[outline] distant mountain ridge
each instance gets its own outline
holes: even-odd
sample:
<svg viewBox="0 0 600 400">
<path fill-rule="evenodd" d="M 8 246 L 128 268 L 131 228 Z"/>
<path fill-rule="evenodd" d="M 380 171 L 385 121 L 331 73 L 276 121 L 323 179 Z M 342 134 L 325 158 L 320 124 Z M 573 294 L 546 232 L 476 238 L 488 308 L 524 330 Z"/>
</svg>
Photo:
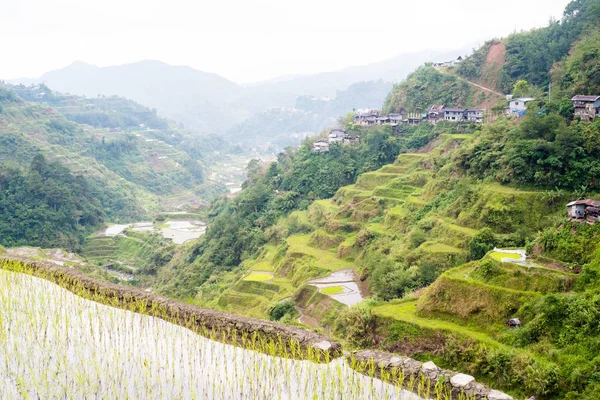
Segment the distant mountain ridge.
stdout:
<svg viewBox="0 0 600 400">
<path fill-rule="evenodd" d="M 157 110 L 159 114 L 181 123 L 187 128 L 206 133 L 223 133 L 271 107 L 294 107 L 299 96 L 334 97 L 338 91 L 345 90 L 354 83 L 384 80 L 388 82 L 400 81 L 412 70 L 426 61 L 451 59 L 470 50 L 465 48 L 454 51 L 427 51 L 403 54 L 381 62 L 311 75 L 281 77 L 253 85 L 242 86 L 214 73 L 203 72 L 187 66 L 173 66 L 160 61 L 147 60 L 117 66 L 99 67 L 79 61 L 73 63 L 67 67 L 48 72 L 36 80 L 20 79 L 15 82 L 29 84 L 33 82 L 44 83 L 54 90 L 91 97 L 117 95 L 126 97 Z M 249 138 L 235 138 L 245 140 Z"/>
</svg>

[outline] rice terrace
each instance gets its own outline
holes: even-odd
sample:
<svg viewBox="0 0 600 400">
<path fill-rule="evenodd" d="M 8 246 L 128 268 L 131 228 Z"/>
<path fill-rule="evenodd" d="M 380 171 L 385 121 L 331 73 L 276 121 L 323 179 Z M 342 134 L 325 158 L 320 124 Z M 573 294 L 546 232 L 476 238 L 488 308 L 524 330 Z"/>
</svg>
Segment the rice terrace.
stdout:
<svg viewBox="0 0 600 400">
<path fill-rule="evenodd" d="M 455 398 L 468 399 L 476 397 L 466 395 L 452 396 L 452 389 L 442 380 L 433 383 L 419 368 L 416 375 L 405 375 L 403 368 L 391 368 L 370 358 L 347 354 L 342 358 L 339 345 L 311 332 L 260 321 L 235 321 L 231 324 L 205 318 L 207 325 L 199 324 L 183 305 L 178 309 L 172 302 L 146 301 L 153 296 L 133 292 L 89 278 L 61 266 L 36 264 L 4 259 L 0 264 L 0 329 L 2 360 L 0 364 L 0 381 L 3 398 L 192 398 L 255 399 L 266 398 L 299 399 L 332 398 L 390 399 Z M 264 325 L 251 333 L 247 327 L 253 324 Z M 233 318 L 223 314 L 217 318 Z M 25 336 L 14 332 L 29 332 Z"/>
</svg>

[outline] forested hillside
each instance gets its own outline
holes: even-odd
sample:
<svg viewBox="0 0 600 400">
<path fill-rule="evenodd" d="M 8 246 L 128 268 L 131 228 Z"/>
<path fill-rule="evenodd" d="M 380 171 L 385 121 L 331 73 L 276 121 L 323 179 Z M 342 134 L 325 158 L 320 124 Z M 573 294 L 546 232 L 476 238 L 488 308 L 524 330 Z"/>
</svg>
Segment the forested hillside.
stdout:
<svg viewBox="0 0 600 400">
<path fill-rule="evenodd" d="M 205 181 L 205 167 L 219 158 L 216 153 L 228 150 L 228 145 L 220 138 L 209 136 L 198 137 L 180 130 L 167 121 L 157 116 L 156 112 L 129 100 L 116 97 L 102 97 L 91 99 L 54 92 L 44 85 L 36 86 L 5 86 L 6 93 L 12 92 L 16 99 L 8 105 L 0 116 L 3 122 L 4 160 L 29 161 L 33 155 L 24 150 L 31 146 L 50 153 L 50 157 L 59 157 L 75 171 L 94 174 L 93 170 L 80 157 L 88 157 L 132 184 L 154 195 L 160 195 L 163 201 L 169 196 L 188 191 L 196 191 L 199 201 L 206 201 L 223 192 L 225 187 Z"/>
<path fill-rule="evenodd" d="M 151 217 L 156 212 L 208 201 L 226 191 L 225 184 L 206 180 L 206 168 L 219 158 L 218 151 L 227 151 L 228 145 L 221 139 L 209 136 L 198 137 L 180 130 L 157 116 L 155 112 L 128 100 L 116 97 L 91 99 L 57 93 L 44 86 L 19 86 L 1 85 L 0 90 L 0 166 L 3 172 L 2 190 L 3 196 L 3 227 L 2 244 L 9 246 L 28 245 L 65 248 L 69 250 L 81 250 L 84 236 L 107 221 L 116 222 L 133 221 Z"/>
<path fill-rule="evenodd" d="M 0 165 L 0 235 L 2 245 L 9 247 L 24 245 L 32 245 L 47 248 L 62 248 L 70 250 L 79 250 L 83 237 L 104 221 L 106 214 L 100 199 L 108 195 L 104 190 L 81 176 L 75 176 L 57 162 L 50 163 L 39 153 L 34 157 L 28 169 Z"/>
<path fill-rule="evenodd" d="M 556 64 L 562 62 L 576 44 L 583 38 L 584 42 L 589 44 L 593 36 L 592 32 L 597 30 L 600 17 L 600 5 L 597 1 L 583 0 L 577 0 L 569 3 L 565 10 L 561 20 L 553 21 L 546 27 L 513 34 L 499 41 L 505 46 L 504 60 L 497 81 L 497 88 L 502 90 L 506 93 L 510 93 L 518 80 L 524 80 L 535 86 L 546 88 L 551 80 Z M 482 77 L 488 53 L 494 41 L 487 43 L 479 49 L 465 62 L 458 67 L 458 73 L 468 79 L 476 79 Z M 579 73 L 588 74 L 594 70 L 593 64 L 579 69 Z M 561 86 L 571 86 L 571 82 L 567 81 L 556 82 Z"/>
<path fill-rule="evenodd" d="M 439 72 L 430 65 L 426 65 L 419 68 L 408 76 L 406 80 L 396 85 L 386 99 L 383 109 L 384 112 L 401 112 L 401 111 L 425 113 L 432 105 L 436 104 L 443 105 L 447 107 L 457 107 L 461 106 L 465 107 L 474 106 L 472 103 L 472 89 L 466 81 L 451 75 Z"/>
</svg>

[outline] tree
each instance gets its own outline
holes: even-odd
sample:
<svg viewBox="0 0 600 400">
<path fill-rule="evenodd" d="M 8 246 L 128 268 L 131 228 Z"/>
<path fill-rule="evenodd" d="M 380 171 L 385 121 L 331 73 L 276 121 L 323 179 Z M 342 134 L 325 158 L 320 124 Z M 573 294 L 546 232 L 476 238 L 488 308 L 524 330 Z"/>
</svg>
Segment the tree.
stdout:
<svg viewBox="0 0 600 400">
<path fill-rule="evenodd" d="M 290 300 L 285 300 L 285 301 L 277 303 L 271 307 L 268 313 L 270 320 L 277 321 L 281 320 L 286 314 L 293 315 L 296 311 L 294 302 Z"/>
<path fill-rule="evenodd" d="M 468 245 L 469 249 L 469 258 L 472 260 L 477 260 L 482 258 L 490 251 L 494 248 L 495 238 L 493 232 L 490 228 L 486 227 L 482 229 L 470 240 Z"/>
</svg>

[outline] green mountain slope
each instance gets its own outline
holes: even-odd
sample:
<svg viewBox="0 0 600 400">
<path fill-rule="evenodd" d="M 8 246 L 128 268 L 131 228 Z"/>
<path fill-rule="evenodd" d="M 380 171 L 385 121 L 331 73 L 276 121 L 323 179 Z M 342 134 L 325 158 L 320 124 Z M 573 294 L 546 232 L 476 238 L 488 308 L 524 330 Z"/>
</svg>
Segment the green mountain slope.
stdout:
<svg viewBox="0 0 600 400">
<path fill-rule="evenodd" d="M 58 159 L 76 173 L 96 175 L 99 169 L 107 169 L 125 181 L 147 192 L 158 202 L 156 196 L 160 195 L 165 208 L 174 207 L 167 198 L 186 194 L 189 202 L 206 201 L 224 191 L 224 187 L 206 180 L 206 168 L 218 158 L 217 152 L 229 149 L 228 145 L 220 139 L 209 136 L 202 137 L 181 131 L 165 120 L 158 117 L 155 112 L 126 99 L 114 97 L 91 99 L 54 92 L 43 85 L 30 87 L 18 86 L 6 87 L 24 100 L 8 103 L 0 116 L 3 122 L 2 139 L 7 144 L 4 148 L 4 161 L 12 159 L 27 162 L 32 156 L 32 145 L 54 159 Z"/>
</svg>

